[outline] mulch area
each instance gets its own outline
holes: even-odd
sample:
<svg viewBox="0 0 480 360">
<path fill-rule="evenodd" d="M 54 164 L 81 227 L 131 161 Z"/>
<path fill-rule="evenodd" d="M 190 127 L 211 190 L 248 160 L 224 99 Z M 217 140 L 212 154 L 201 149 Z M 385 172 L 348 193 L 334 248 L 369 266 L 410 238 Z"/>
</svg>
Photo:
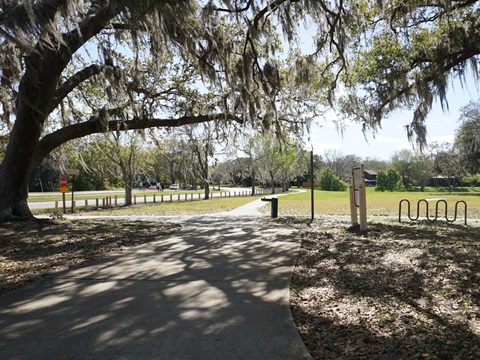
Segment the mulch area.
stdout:
<svg viewBox="0 0 480 360">
<path fill-rule="evenodd" d="M 308 348 L 315 359 L 480 359 L 480 228 L 478 224 L 468 226 L 440 223 L 400 223 L 381 219 L 370 221 L 368 231 L 361 233 L 352 233 L 346 230 L 348 222 L 337 217 L 324 217 L 310 224 L 292 219 L 285 221 L 302 231 L 302 244 L 291 287 L 291 306 L 297 326 Z"/>
</svg>

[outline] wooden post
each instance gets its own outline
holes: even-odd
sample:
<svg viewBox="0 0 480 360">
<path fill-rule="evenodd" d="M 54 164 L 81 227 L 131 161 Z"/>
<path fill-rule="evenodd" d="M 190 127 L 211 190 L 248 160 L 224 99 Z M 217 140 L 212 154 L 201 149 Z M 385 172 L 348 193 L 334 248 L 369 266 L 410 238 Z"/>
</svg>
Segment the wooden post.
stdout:
<svg viewBox="0 0 480 360">
<path fill-rule="evenodd" d="M 361 168 L 361 183 L 359 187 L 359 195 L 360 217 L 360 230 L 365 231 L 363 230 L 367 230 L 367 224 L 366 203 L 366 196 L 365 179 L 365 175 L 364 166 L 362 163 Z"/>
<path fill-rule="evenodd" d="M 74 199 L 72 202 L 72 213 L 76 213 L 76 202 Z"/>
<path fill-rule="evenodd" d="M 354 196 L 355 198 L 354 190 L 354 186 L 352 185 L 350 185 L 350 201 L 351 219 L 351 224 L 353 225 L 358 223 L 357 218 L 357 210 L 355 205 L 355 201 Z"/>
<path fill-rule="evenodd" d="M 85 211 L 88 211 L 88 199 L 85 199 Z"/>
<path fill-rule="evenodd" d="M 96 198 L 96 210 L 98 210 L 99 206 L 99 200 L 100 199 Z"/>
<path fill-rule="evenodd" d="M 313 164 L 313 150 L 311 151 L 310 166 L 310 170 L 311 174 L 310 179 L 311 177 L 311 219 L 313 222 L 314 218 L 314 183 Z"/>
<path fill-rule="evenodd" d="M 74 185 L 75 175 L 72 175 L 72 183 L 71 200 L 71 212 L 73 213 L 75 212 L 74 205 Z"/>
<path fill-rule="evenodd" d="M 58 201 L 55 201 L 55 214 L 58 214 Z"/>
</svg>

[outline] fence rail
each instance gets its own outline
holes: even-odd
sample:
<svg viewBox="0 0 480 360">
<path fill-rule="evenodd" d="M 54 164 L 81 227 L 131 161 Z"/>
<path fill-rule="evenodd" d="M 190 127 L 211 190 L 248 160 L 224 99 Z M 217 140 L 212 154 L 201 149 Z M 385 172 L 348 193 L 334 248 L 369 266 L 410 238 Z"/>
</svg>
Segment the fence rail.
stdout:
<svg viewBox="0 0 480 360">
<path fill-rule="evenodd" d="M 171 194 L 132 195 L 132 204 L 135 205 L 139 204 L 175 202 L 182 202 L 204 200 L 204 193 Z M 87 199 L 84 200 L 84 210 L 88 211 L 90 209 L 94 210 L 112 208 L 122 206 L 125 202 L 125 198 L 116 196 L 109 196 L 101 198 Z M 231 191 L 211 192 L 209 195 L 211 199 L 215 198 L 236 197 L 243 197 L 252 196 L 252 190 L 246 190 L 244 191 Z M 74 200 L 71 204 L 71 208 L 72 212 L 76 212 L 78 201 Z M 264 195 L 264 190 L 255 190 L 255 195 Z M 55 212 L 58 213 L 59 205 L 59 201 L 55 201 Z"/>
</svg>

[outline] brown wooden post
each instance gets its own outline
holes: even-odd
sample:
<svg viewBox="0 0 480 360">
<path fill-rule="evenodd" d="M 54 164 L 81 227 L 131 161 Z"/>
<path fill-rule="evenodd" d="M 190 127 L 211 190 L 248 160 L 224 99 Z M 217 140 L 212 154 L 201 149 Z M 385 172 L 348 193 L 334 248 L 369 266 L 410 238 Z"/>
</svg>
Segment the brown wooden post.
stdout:
<svg viewBox="0 0 480 360">
<path fill-rule="evenodd" d="M 314 218 L 314 182 L 313 163 L 313 149 L 311 152 L 310 166 L 311 176 L 311 219 L 313 222 Z"/>
</svg>

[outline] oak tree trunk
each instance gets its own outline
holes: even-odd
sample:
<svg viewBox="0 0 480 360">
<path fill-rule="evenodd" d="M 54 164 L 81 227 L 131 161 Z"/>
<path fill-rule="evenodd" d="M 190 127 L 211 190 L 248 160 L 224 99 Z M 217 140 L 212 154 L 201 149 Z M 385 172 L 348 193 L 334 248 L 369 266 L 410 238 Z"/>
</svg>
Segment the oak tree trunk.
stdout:
<svg viewBox="0 0 480 360">
<path fill-rule="evenodd" d="M 26 70 L 19 87 L 17 105 L 16 120 L 9 139 L 4 159 L 0 166 L 0 222 L 18 219 L 34 219 L 27 203 L 28 195 L 28 185 L 31 174 L 34 169 L 34 156 L 49 109 L 60 74 L 66 63 L 54 57 L 46 51 L 43 56 L 33 55 L 25 58 Z"/>
</svg>

